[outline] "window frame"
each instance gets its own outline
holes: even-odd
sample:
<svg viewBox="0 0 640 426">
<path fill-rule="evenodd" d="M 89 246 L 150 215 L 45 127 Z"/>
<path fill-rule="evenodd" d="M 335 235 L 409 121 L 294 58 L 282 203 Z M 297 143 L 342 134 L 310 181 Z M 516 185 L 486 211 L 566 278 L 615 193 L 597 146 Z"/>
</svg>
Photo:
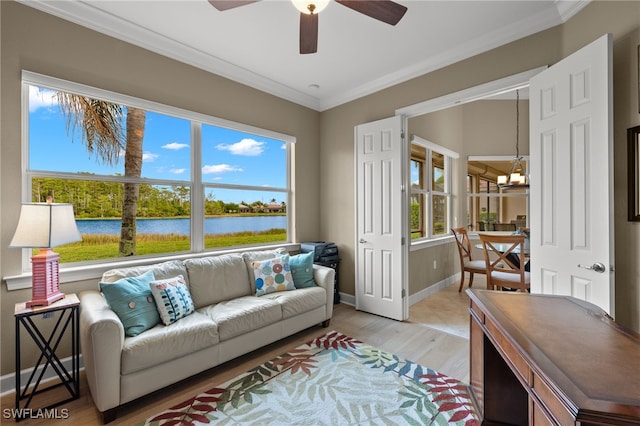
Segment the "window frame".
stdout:
<svg viewBox="0 0 640 426">
<path fill-rule="evenodd" d="M 499 218 L 502 214 L 503 206 L 503 200 L 510 198 L 525 198 L 525 210 L 527 227 L 530 219 L 529 210 L 530 212 L 530 194 L 528 189 L 523 192 L 516 192 L 501 190 L 499 188 L 497 192 L 479 192 L 479 180 L 482 179 L 497 185 L 497 181 L 486 178 L 482 178 L 478 175 L 470 174 L 466 175 L 472 179 L 472 190 L 475 192 L 467 192 L 466 196 L 467 200 L 467 205 L 471 205 L 473 210 L 467 212 L 470 219 L 473 219 L 473 222 L 464 226 L 471 226 L 470 232 L 478 232 L 475 228 L 476 223 L 479 219 L 479 216 L 474 216 L 474 212 L 479 215 L 480 210 L 479 205 L 480 199 L 485 198 L 489 200 L 495 200 L 497 204 L 497 213 Z M 495 155 L 491 156 L 468 156 L 466 162 L 492 162 L 496 161 L 513 162 L 513 156 L 501 155 Z M 522 157 L 528 169 L 530 160 L 528 154 Z"/>
<path fill-rule="evenodd" d="M 21 198 L 23 202 L 32 202 L 32 181 L 33 177 L 43 177 L 80 180 L 86 180 L 86 176 L 71 173 L 29 169 L 29 86 L 33 85 L 54 90 L 70 92 L 83 96 L 107 101 L 188 120 L 190 124 L 191 151 L 190 155 L 191 171 L 188 180 L 179 180 L 101 175 L 95 180 L 118 182 L 132 182 L 157 186 L 180 185 L 189 187 L 191 200 L 190 223 L 190 234 L 191 246 L 188 252 L 167 253 L 159 255 L 137 256 L 133 258 L 121 258 L 61 264 L 61 273 L 65 270 L 81 270 L 94 276 L 106 270 L 125 265 L 147 264 L 170 259 L 196 257 L 209 253 L 219 253 L 247 250 L 247 246 L 209 249 L 204 249 L 204 205 L 206 189 L 213 188 L 236 189 L 282 193 L 287 204 L 286 221 L 287 240 L 275 243 L 257 244 L 256 247 L 268 247 L 272 245 L 286 247 L 292 244 L 293 217 L 292 210 L 294 203 L 291 181 L 292 153 L 297 139 L 293 136 L 219 118 L 123 94 L 28 71 L 22 70 L 21 150 L 21 177 L 22 181 Z M 266 187 L 258 185 L 241 185 L 204 182 L 202 178 L 202 125 L 221 127 L 281 141 L 286 144 L 286 168 L 285 187 Z M 30 263 L 31 249 L 22 249 L 22 276 L 30 275 L 31 267 Z"/>
<path fill-rule="evenodd" d="M 411 238 L 411 246 L 415 246 L 449 236 L 449 229 L 451 226 L 453 218 L 453 208 L 452 204 L 453 200 L 453 160 L 460 158 L 458 153 L 435 143 L 422 138 L 416 135 L 413 135 L 410 142 L 411 145 L 417 145 L 425 149 L 425 159 L 421 159 L 411 155 L 411 148 L 409 148 L 410 153 L 409 158 L 410 161 L 418 161 L 422 163 L 423 167 L 421 179 L 422 188 L 415 188 L 410 184 L 409 203 L 414 195 L 422 195 L 424 198 L 424 204 L 421 214 L 421 220 L 423 224 L 423 236 L 415 239 Z M 433 235 L 434 221 L 432 210 L 434 201 L 434 196 L 444 196 L 446 199 L 446 213 L 447 229 L 441 234 Z M 433 189 L 433 174 L 434 170 L 432 153 L 435 152 L 443 156 L 444 180 L 444 191 L 437 191 Z M 411 207 L 409 207 L 409 222 L 411 219 Z"/>
</svg>

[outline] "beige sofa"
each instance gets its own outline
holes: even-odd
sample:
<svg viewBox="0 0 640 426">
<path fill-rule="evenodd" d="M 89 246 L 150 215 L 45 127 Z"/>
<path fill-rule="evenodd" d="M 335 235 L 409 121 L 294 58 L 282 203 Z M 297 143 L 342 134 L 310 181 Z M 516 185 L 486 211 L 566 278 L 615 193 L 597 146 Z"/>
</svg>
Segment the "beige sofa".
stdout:
<svg viewBox="0 0 640 426">
<path fill-rule="evenodd" d="M 124 277 L 139 276 L 151 269 L 156 280 L 183 275 L 195 306 L 195 312 L 167 326 L 161 323 L 133 337 L 126 336 L 122 323 L 98 289 L 80 292 L 80 340 L 85 371 L 92 397 L 105 423 L 115 419 L 118 406 L 307 328 L 320 324 L 327 327 L 332 316 L 334 269 L 313 265 L 313 276 L 317 286 L 256 296 L 252 262 L 272 258 L 278 252 L 269 250 L 166 262 L 154 265 L 113 270 L 104 273 L 101 282 L 113 282 Z"/>
</svg>

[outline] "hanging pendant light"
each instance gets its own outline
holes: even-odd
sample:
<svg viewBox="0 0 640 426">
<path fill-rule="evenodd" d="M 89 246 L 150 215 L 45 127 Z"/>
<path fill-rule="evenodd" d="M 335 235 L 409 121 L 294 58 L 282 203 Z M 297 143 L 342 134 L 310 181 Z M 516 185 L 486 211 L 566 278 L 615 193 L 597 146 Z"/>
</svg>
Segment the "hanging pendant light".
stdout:
<svg viewBox="0 0 640 426">
<path fill-rule="evenodd" d="M 502 175 L 498 176 L 497 181 L 498 187 L 503 190 L 522 188 L 529 188 L 529 179 L 522 162 L 523 157 L 519 153 L 519 91 L 516 89 L 516 154 L 513 161 L 512 166 L 508 175 Z"/>
</svg>

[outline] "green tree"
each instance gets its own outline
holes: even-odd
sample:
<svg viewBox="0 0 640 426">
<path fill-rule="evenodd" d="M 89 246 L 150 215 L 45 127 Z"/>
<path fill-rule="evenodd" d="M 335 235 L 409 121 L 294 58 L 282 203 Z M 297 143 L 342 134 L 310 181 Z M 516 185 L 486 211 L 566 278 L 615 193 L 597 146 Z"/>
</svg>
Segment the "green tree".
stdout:
<svg viewBox="0 0 640 426">
<path fill-rule="evenodd" d="M 121 105 L 94 99 L 66 92 L 57 92 L 56 96 L 63 112 L 67 119 L 67 132 L 73 135 L 78 128 L 82 134 L 82 140 L 90 154 L 96 154 L 96 159 L 110 165 L 115 165 L 119 161 L 120 153 L 124 150 L 124 176 L 137 178 L 141 177 L 142 161 L 142 149 L 146 117 L 146 111 L 135 108 L 125 108 Z M 119 256 L 130 256 L 135 255 L 136 247 L 136 217 L 138 205 L 139 184 L 126 182 L 124 186 L 122 209 L 122 221 L 119 248 Z M 125 117 L 126 126 L 122 126 L 123 117 Z"/>
</svg>

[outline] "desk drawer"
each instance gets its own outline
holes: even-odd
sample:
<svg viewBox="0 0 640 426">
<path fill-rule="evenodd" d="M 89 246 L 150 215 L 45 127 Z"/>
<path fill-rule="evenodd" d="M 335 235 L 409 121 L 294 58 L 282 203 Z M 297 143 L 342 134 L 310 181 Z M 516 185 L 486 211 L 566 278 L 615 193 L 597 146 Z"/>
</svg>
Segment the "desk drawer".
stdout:
<svg viewBox="0 0 640 426">
<path fill-rule="evenodd" d="M 495 340 L 496 344 L 504 353 L 511 365 L 512 369 L 515 369 L 519 376 L 520 381 L 527 386 L 529 386 L 530 373 L 530 369 L 528 364 L 520 354 L 516 348 L 512 346 L 512 345 L 495 324 L 487 317 L 485 320 L 485 324 L 489 335 Z"/>
<path fill-rule="evenodd" d="M 533 375 L 533 383 L 532 390 L 534 394 L 542 403 L 546 409 L 554 418 L 557 423 L 561 425 L 571 425 L 575 424 L 575 418 L 558 398 L 548 385 L 535 373 Z"/>
<path fill-rule="evenodd" d="M 477 318 L 481 324 L 484 324 L 485 320 L 485 315 L 481 308 L 472 300 L 470 303 L 470 309 Z"/>
<path fill-rule="evenodd" d="M 543 407 L 542 407 L 531 398 L 531 408 L 532 418 L 530 424 L 534 426 L 558 426 L 550 417 L 550 415 L 545 411 Z"/>
</svg>

